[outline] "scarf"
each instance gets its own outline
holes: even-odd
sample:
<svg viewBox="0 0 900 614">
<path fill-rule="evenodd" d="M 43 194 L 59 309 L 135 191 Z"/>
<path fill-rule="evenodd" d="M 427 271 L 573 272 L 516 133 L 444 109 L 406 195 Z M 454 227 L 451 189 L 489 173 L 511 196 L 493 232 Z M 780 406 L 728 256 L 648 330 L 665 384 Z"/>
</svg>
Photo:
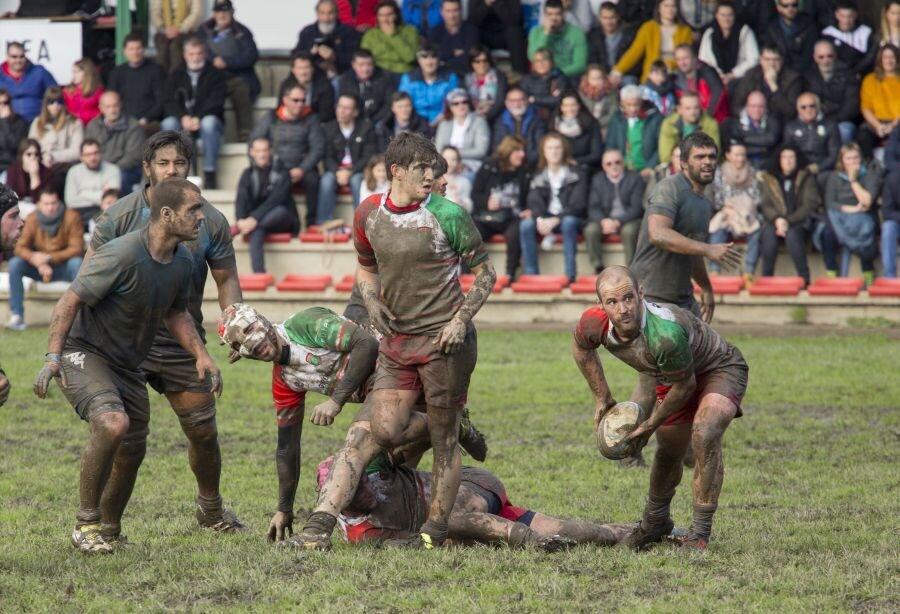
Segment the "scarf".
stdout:
<svg viewBox="0 0 900 614">
<path fill-rule="evenodd" d="M 66 209 L 64 207 L 60 207 L 58 213 L 53 216 L 46 216 L 38 209 L 36 209 L 37 218 L 40 228 L 51 237 L 55 237 L 59 231 L 62 224 Z"/>
<path fill-rule="evenodd" d="M 727 74 L 731 72 L 737 64 L 740 46 L 740 35 L 743 25 L 737 20 L 731 30 L 730 36 L 726 38 L 717 22 L 714 20 L 712 24 L 713 31 L 712 36 L 712 47 L 719 69 L 722 73 Z"/>
<path fill-rule="evenodd" d="M 577 118 L 566 119 L 564 118 L 557 118 L 555 127 L 557 131 L 566 137 L 573 138 L 579 137 L 582 133 L 582 128 Z"/>
<path fill-rule="evenodd" d="M 188 4 L 188 0 L 162 0 L 162 11 L 164 24 L 166 28 L 174 26 L 180 26 L 184 21 L 187 15 Z"/>
</svg>

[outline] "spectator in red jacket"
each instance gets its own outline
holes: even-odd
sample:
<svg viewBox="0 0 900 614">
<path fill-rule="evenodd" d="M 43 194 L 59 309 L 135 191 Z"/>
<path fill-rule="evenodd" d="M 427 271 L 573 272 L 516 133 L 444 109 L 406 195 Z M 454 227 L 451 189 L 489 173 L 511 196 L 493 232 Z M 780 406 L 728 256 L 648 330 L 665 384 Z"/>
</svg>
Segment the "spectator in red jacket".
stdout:
<svg viewBox="0 0 900 614">
<path fill-rule="evenodd" d="M 89 58 L 83 58 L 73 63 L 72 82 L 63 88 L 63 96 L 66 107 L 71 114 L 79 119 L 85 126 L 93 119 L 99 115 L 99 101 L 104 91 L 94 63 Z"/>
</svg>

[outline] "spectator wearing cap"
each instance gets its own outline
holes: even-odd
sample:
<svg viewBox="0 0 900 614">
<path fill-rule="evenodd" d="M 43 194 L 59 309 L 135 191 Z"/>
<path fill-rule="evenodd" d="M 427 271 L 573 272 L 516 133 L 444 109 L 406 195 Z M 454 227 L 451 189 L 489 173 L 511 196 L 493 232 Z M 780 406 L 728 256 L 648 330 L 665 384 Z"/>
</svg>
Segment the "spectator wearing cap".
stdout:
<svg viewBox="0 0 900 614">
<path fill-rule="evenodd" d="M 306 226 L 311 226 L 317 223 L 316 214 L 319 185 L 318 165 L 324 155 L 325 139 L 319 119 L 306 104 L 306 92 L 300 84 L 288 84 L 282 87 L 279 107 L 265 114 L 251 133 L 250 138 L 251 142 L 258 137 L 264 137 L 274 144 L 274 159 L 287 170 L 293 186 L 300 186 L 304 191 L 307 209 Z"/>
<path fill-rule="evenodd" d="M 427 44 L 420 48 L 416 55 L 418 68 L 402 76 L 397 90 L 409 93 L 414 103 L 417 113 L 426 119 L 433 128 L 440 122 L 447 94 L 458 86 L 458 77 L 450 71 L 440 67 L 437 49 L 433 45 Z"/>
<path fill-rule="evenodd" d="M 76 211 L 80 215 L 83 226 L 87 228 L 91 219 L 100 212 L 100 203 L 104 192 L 109 189 L 121 190 L 121 174 L 119 168 L 114 164 L 104 161 L 102 157 L 100 144 L 94 139 L 85 139 L 81 145 L 81 162 L 73 166 L 66 175 L 65 190 L 65 202 L 67 207 Z"/>
<path fill-rule="evenodd" d="M 184 64 L 183 46 L 186 40 L 202 21 L 204 10 L 204 4 L 202 0 L 150 0 L 149 10 L 151 25 L 155 31 L 154 44 L 156 51 L 156 59 L 166 73 L 172 72 Z"/>
<path fill-rule="evenodd" d="M 297 44 L 293 50 L 292 55 L 296 56 L 299 52 L 306 52 L 326 64 L 333 64 L 338 72 L 342 73 L 350 69 L 353 55 L 359 48 L 361 40 L 359 32 L 352 26 L 339 21 L 339 10 L 337 0 L 319 0 L 316 4 L 316 21 L 300 30 Z M 358 2 L 360 8 L 365 2 Z"/>
<path fill-rule="evenodd" d="M 621 89 L 619 97 L 620 101 L 620 108 L 614 112 L 610 121 L 605 145 L 607 149 L 616 149 L 624 154 L 626 169 L 638 172 L 646 179 L 660 162 L 659 142 L 660 138 L 660 128 L 663 118 L 654 105 L 643 100 L 640 87 L 633 85 L 627 85 Z"/>
<path fill-rule="evenodd" d="M 806 13 L 801 13 L 799 9 L 800 0 L 776 0 L 775 5 L 778 15 L 769 25 L 762 37 L 761 45 L 776 49 L 786 64 L 801 73 L 805 73 L 811 66 L 813 47 L 819 36 L 820 31 L 813 17 Z"/>
<path fill-rule="evenodd" d="M 874 71 L 864 77 L 860 90 L 860 110 L 864 120 L 857 133 L 857 139 L 866 157 L 871 158 L 874 149 L 884 141 L 900 121 L 900 49 L 891 45 L 887 45 L 878 50 Z"/>
<path fill-rule="evenodd" d="M 378 151 L 385 151 L 391 139 L 401 132 L 415 132 L 427 137 L 431 136 L 431 129 L 427 120 L 418 114 L 415 110 L 411 96 L 407 92 L 397 91 L 392 96 L 390 110 L 390 115 L 384 120 L 375 126 L 376 135 L 378 146 Z"/>
<path fill-rule="evenodd" d="M 13 110 L 30 123 L 40 114 L 43 97 L 48 88 L 57 85 L 55 79 L 43 66 L 32 63 L 26 58 L 24 44 L 14 41 L 7 44 L 7 53 L 6 60 L 0 67 L 0 86 L 6 89 L 12 99 Z"/>
<path fill-rule="evenodd" d="M 692 92 L 686 92 L 681 96 L 675 113 L 663 120 L 660 128 L 659 143 L 660 161 L 668 162 L 668 154 L 676 143 L 680 143 L 684 138 L 697 131 L 703 132 L 711 136 L 719 147 L 721 143 L 719 127 L 716 121 L 701 108 L 699 95 Z"/>
<path fill-rule="evenodd" d="M 584 236 L 592 266 L 596 274 L 604 269 L 603 250 L 603 239 L 617 234 L 621 239 L 625 254 L 626 266 L 630 264 L 635 252 L 639 230 L 644 211 L 643 202 L 644 182 L 639 173 L 625 169 L 623 155 L 618 149 L 608 149 L 602 156 L 602 171 L 597 173 L 593 177 L 588 198 L 587 223 L 584 229 Z"/>
<path fill-rule="evenodd" d="M 350 68 L 337 80 L 337 96 L 346 95 L 354 96 L 361 104 L 361 113 L 375 125 L 384 120 L 390 115 L 391 97 L 394 90 L 393 80 L 383 71 L 375 65 L 374 59 L 369 51 L 360 48 L 353 55 Z"/>
<path fill-rule="evenodd" d="M 504 107 L 504 101 L 508 85 L 505 73 L 494 66 L 489 49 L 482 45 L 477 45 L 471 48 L 469 63 L 471 69 L 464 77 L 465 86 L 470 95 L 475 111 L 489 122 L 493 122 L 502 112 Z"/>
<path fill-rule="evenodd" d="M 455 88 L 446 95 L 445 108 L 436 130 L 435 141 L 436 148 L 440 151 L 449 145 L 455 148 L 469 178 L 472 179 L 489 152 L 491 137 L 491 131 L 487 121 L 473 110 L 468 92 L 463 88 Z"/>
<path fill-rule="evenodd" d="M 365 165 L 376 152 L 376 142 L 373 125 L 368 119 L 360 115 L 356 98 L 349 95 L 343 95 L 338 98 L 335 119 L 322 125 L 325 138 L 325 151 L 323 159 L 324 172 L 321 178 L 318 199 L 318 217 L 321 222 L 333 219 L 338 188 L 350 188 L 354 204 L 359 203 L 360 191 Z"/>
<path fill-rule="evenodd" d="M 550 125 L 552 129 L 565 137 L 568 141 L 572 157 L 576 162 L 586 178 L 591 178 L 599 168 L 603 151 L 603 140 L 599 123 L 591 114 L 582 102 L 577 92 L 571 90 L 562 94 L 559 104 L 553 115 Z"/>
<path fill-rule="evenodd" d="M 528 71 L 528 62 L 526 50 L 526 39 L 522 22 L 522 11 L 521 0 L 469 0 L 468 20 L 479 29 L 481 43 L 492 50 L 499 49 L 504 49 L 509 52 L 512 69 L 521 75 Z"/>
<path fill-rule="evenodd" d="M 805 92 L 798 97 L 797 104 L 797 118 L 787 123 L 784 130 L 783 143 L 787 145 L 794 145 L 804 156 L 809 163 L 807 170 L 816 175 L 832 170 L 835 165 L 841 145 L 839 130 L 836 124 L 822 115 L 820 101 L 815 94 Z"/>
<path fill-rule="evenodd" d="M 875 55 L 879 47 L 877 34 L 867 25 L 860 22 L 858 9 L 856 3 L 851 0 L 837 0 L 834 12 L 834 23 L 826 27 L 822 32 L 822 37 L 833 42 L 838 57 L 854 74 L 861 75 L 871 71 L 874 65 Z"/>
<path fill-rule="evenodd" d="M 0 88 L 0 182 L 5 178 L 7 169 L 15 160 L 19 143 L 28 135 L 28 123 L 13 110 L 9 93 L 4 89 Z"/>
<path fill-rule="evenodd" d="M 796 100 L 802 90 L 802 79 L 799 73 L 785 64 L 784 58 L 776 47 L 764 44 L 759 57 L 759 65 L 749 70 L 742 79 L 738 81 L 734 91 L 734 97 L 730 100 L 733 114 L 738 115 L 751 91 L 761 91 L 766 98 L 769 110 L 778 114 L 782 122 L 794 118 Z"/>
<path fill-rule="evenodd" d="M 552 56 L 560 71 L 567 76 L 577 77 L 583 73 L 587 64 L 587 40 L 583 31 L 565 21 L 564 9 L 561 0 L 546 0 L 542 13 L 541 23 L 533 27 L 529 33 L 528 42 L 528 57 L 533 60 L 535 55 L 539 50 L 548 49 L 552 52 Z"/>
<path fill-rule="evenodd" d="M 308 52 L 300 52 L 292 57 L 291 72 L 281 84 L 280 90 L 295 84 L 300 85 L 306 93 L 306 105 L 318 116 L 319 121 L 323 123 L 334 119 L 334 89 L 323 71 L 316 66 L 314 59 Z"/>
<path fill-rule="evenodd" d="M 681 44 L 675 50 L 676 69 L 673 74 L 676 97 L 680 98 L 683 93 L 690 92 L 697 93 L 700 99 L 702 108 L 717 121 L 723 121 L 730 115 L 724 86 L 716 70 L 698 61 L 697 56 L 692 46 L 687 44 Z"/>
<path fill-rule="evenodd" d="M 527 95 L 531 104 L 535 106 L 543 119 L 547 121 L 558 106 L 560 97 L 563 92 L 573 88 L 568 77 L 555 65 L 553 52 L 547 47 L 534 52 L 532 59 L 532 70 L 521 78 L 518 84 Z"/>
<path fill-rule="evenodd" d="M 843 144 L 852 141 L 856 132 L 856 121 L 859 114 L 860 92 L 860 78 L 837 59 L 834 43 L 827 40 L 820 40 L 815 45 L 813 58 L 816 65 L 804 74 L 805 90 L 818 96 L 824 118 L 837 123 Z"/>
<path fill-rule="evenodd" d="M 461 0 L 432 0 L 440 3 L 440 13 L 443 21 L 431 27 L 427 36 L 428 40 L 437 47 L 440 60 L 446 67 L 460 75 L 464 74 L 469 69 L 469 51 L 479 43 L 479 36 L 478 29 L 470 23 L 463 20 Z"/>
<path fill-rule="evenodd" d="M 361 47 L 370 51 L 375 59 L 376 65 L 385 70 L 397 75 L 404 74 L 414 69 L 414 63 L 419 45 L 419 34 L 415 27 L 404 22 L 397 4 L 394 0 L 380 0 L 376 8 L 376 26 L 366 31 L 362 38 Z"/>
<path fill-rule="evenodd" d="M 166 80 L 166 74 L 158 63 L 146 59 L 143 38 L 139 32 L 133 32 L 125 37 L 123 51 L 126 61 L 113 69 L 108 76 L 108 90 L 116 92 L 120 95 L 124 114 L 136 118 L 147 136 L 158 131 L 164 112 L 163 92 Z"/>
<path fill-rule="evenodd" d="M 519 86 L 514 86 L 508 89 L 505 99 L 505 109 L 495 121 L 493 127 L 492 142 L 495 147 L 507 136 L 516 136 L 525 140 L 528 165 L 532 168 L 537 163 L 540 149 L 539 145 L 547 130 L 547 125 L 533 105 L 529 103 L 526 93 Z"/>
<path fill-rule="evenodd" d="M 600 6 L 598 16 L 598 24 L 591 28 L 587 35 L 588 51 L 588 63 L 597 64 L 608 74 L 625 53 L 634 40 L 636 32 L 635 27 L 622 22 L 618 5 L 609 1 L 604 1 Z M 636 65 L 629 74 L 637 78 L 640 73 L 639 69 Z"/>
<path fill-rule="evenodd" d="M 203 141 L 203 184 L 205 189 L 216 189 L 217 183 L 216 172 L 219 152 L 224 135 L 224 110 L 227 93 L 227 83 L 223 72 L 213 66 L 207 59 L 207 48 L 203 41 L 195 37 L 184 41 L 184 63 L 169 75 L 165 91 L 165 104 L 166 116 L 161 125 L 163 130 L 182 131 Z"/>
<path fill-rule="evenodd" d="M 732 2 L 725 0 L 717 4 L 713 23 L 705 30 L 701 38 L 698 54 L 699 60 L 716 71 L 725 87 L 741 77 L 751 68 L 757 64 L 759 52 L 756 37 L 750 27 L 738 20 L 736 8 Z"/>
<path fill-rule="evenodd" d="M 97 141 L 100 145 L 102 159 L 115 165 L 121 170 L 121 186 L 123 195 L 130 193 L 135 185 L 142 181 L 142 160 L 144 140 L 144 132 L 136 119 L 123 114 L 120 95 L 113 91 L 107 91 L 101 96 L 99 105 L 100 115 L 89 123 L 85 130 L 85 138 Z"/>
<path fill-rule="evenodd" d="M 255 71 L 255 65 L 259 56 L 253 35 L 247 27 L 234 19 L 234 10 L 231 0 L 218 0 L 213 6 L 213 17 L 201 24 L 197 31 L 198 37 L 206 43 L 209 57 L 214 68 L 223 71 L 226 80 L 227 94 L 234 108 L 239 139 L 245 141 L 253 124 L 253 102 L 261 92 L 261 85 Z"/>
<path fill-rule="evenodd" d="M 745 105 L 738 116 L 729 119 L 722 124 L 723 143 L 727 144 L 734 141 L 744 144 L 750 165 L 757 170 L 763 170 L 769 167 L 772 153 L 782 139 L 782 123 L 777 115 L 769 113 L 766 99 L 762 92 L 754 91 L 749 94 Z"/>
</svg>

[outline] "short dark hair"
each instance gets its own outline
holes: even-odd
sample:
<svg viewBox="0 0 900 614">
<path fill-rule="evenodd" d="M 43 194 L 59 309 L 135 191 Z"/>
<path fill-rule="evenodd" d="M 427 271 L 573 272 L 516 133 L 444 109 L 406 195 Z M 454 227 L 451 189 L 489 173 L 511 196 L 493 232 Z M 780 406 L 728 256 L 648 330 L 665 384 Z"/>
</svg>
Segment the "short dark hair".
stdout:
<svg viewBox="0 0 900 614">
<path fill-rule="evenodd" d="M 374 60 L 374 56 L 366 49 L 359 49 L 353 52 L 351 57 L 351 61 L 359 59 L 365 59 Z"/>
<path fill-rule="evenodd" d="M 376 15 L 381 8 L 388 7 L 393 9 L 396 21 L 395 22 L 397 27 L 401 26 L 404 22 L 401 10 L 398 4 L 395 0 L 380 0 L 376 6 L 374 11 Z"/>
<path fill-rule="evenodd" d="M 439 156 L 434 144 L 431 140 L 420 134 L 412 132 L 401 132 L 391 140 L 385 152 L 385 163 L 388 179 L 393 179 L 391 168 L 395 164 L 405 169 L 417 162 L 425 162 L 434 166 Z"/>
<path fill-rule="evenodd" d="M 610 11 L 614 12 L 619 17 L 620 13 L 618 5 L 614 3 L 607 0 L 601 3 L 599 7 L 599 11 Z"/>
<path fill-rule="evenodd" d="M 555 8 L 563 10 L 562 0 L 546 0 L 544 6 L 544 10 L 551 8 Z"/>
<path fill-rule="evenodd" d="M 13 190 L 4 184 L 0 184 L 0 219 L 11 209 L 18 205 L 18 197 L 14 190 Z"/>
<path fill-rule="evenodd" d="M 267 143 L 271 148 L 271 140 L 267 136 L 263 135 L 258 135 L 260 136 L 256 136 L 249 141 L 248 149 L 252 147 L 255 143 L 259 141 L 263 141 Z"/>
<path fill-rule="evenodd" d="M 123 47 L 130 42 L 139 42 L 143 47 L 144 45 L 143 33 L 136 31 L 132 31 L 124 38 L 123 43 Z"/>
<path fill-rule="evenodd" d="M 781 51 L 775 43 L 765 42 L 760 48 L 760 56 L 764 52 L 768 51 L 768 52 L 777 54 L 780 57 L 784 57 Z"/>
<path fill-rule="evenodd" d="M 837 0 L 834 5 L 835 11 L 840 10 L 854 10 L 858 15 L 859 11 L 858 4 L 853 0 Z"/>
<path fill-rule="evenodd" d="M 292 67 L 296 60 L 304 60 L 309 62 L 315 65 L 315 59 L 312 54 L 307 51 L 297 51 L 291 55 L 290 61 Z"/>
<path fill-rule="evenodd" d="M 193 157 L 193 146 L 188 137 L 179 131 L 160 131 L 151 136 L 146 143 L 143 154 L 143 162 L 149 165 L 153 162 L 156 152 L 160 149 L 170 146 L 175 146 L 179 154 L 185 157 L 189 163 Z"/>
<path fill-rule="evenodd" d="M 23 50 L 24 53 L 25 48 L 23 43 L 19 41 L 10 41 L 7 45 L 7 53 L 11 48 L 16 47 L 17 47 Z"/>
<path fill-rule="evenodd" d="M 61 200 L 61 195 L 59 189 L 51 183 L 40 187 L 34 195 L 35 202 L 39 201 L 41 196 L 46 195 L 53 195 Z"/>
<path fill-rule="evenodd" d="M 433 176 L 435 180 L 447 174 L 449 170 L 449 165 L 443 155 L 438 155 L 433 166 Z M 444 150 L 450 149 L 456 152 L 459 157 L 459 151 L 455 146 L 447 145 Z"/>
<path fill-rule="evenodd" d="M 90 146 L 95 146 L 102 150 L 102 147 L 98 140 L 91 138 L 85 138 L 82 142 L 79 148 L 79 153 L 83 153 L 85 147 Z"/>
<path fill-rule="evenodd" d="M 662 71 L 666 73 L 669 73 L 668 67 L 664 60 L 659 59 L 652 62 L 649 69 L 650 72 L 657 71 Z"/>
<path fill-rule="evenodd" d="M 682 160 L 688 160 L 693 149 L 702 149 L 713 148 L 718 154 L 718 146 L 716 142 L 711 136 L 704 132 L 697 130 L 683 139 L 680 144 Z"/>
<path fill-rule="evenodd" d="M 306 94 L 307 88 L 302 85 L 292 77 L 290 77 L 283 82 L 280 87 L 278 97 L 279 101 L 286 96 L 294 89 L 299 89 Z"/>
<path fill-rule="evenodd" d="M 108 188 L 104 190 L 101 196 L 101 201 L 109 197 L 113 197 L 117 200 L 121 197 L 121 193 L 119 189 L 113 188 Z"/>
<path fill-rule="evenodd" d="M 391 101 L 392 105 L 397 102 L 403 100 L 407 100 L 412 102 L 412 98 L 407 92 L 403 91 L 397 91 L 392 94 Z"/>
<path fill-rule="evenodd" d="M 355 95 L 351 93 L 341 93 L 337 98 L 336 103 L 340 101 L 341 98 L 345 98 L 353 101 L 357 110 L 361 109 L 360 99 Z"/>
<path fill-rule="evenodd" d="M 728 153 L 735 147 L 742 147 L 746 148 L 746 143 L 741 139 L 736 137 L 728 139 L 724 145 L 724 153 Z"/>
<path fill-rule="evenodd" d="M 183 42 L 183 47 L 193 46 L 197 46 L 202 47 L 206 50 L 206 45 L 205 41 L 196 35 L 191 35 Z"/>
<path fill-rule="evenodd" d="M 185 203 L 185 192 L 192 191 L 199 194 L 200 192 L 199 188 L 191 182 L 185 179 L 178 177 L 170 177 L 165 179 L 154 187 L 150 199 L 151 220 L 158 220 L 162 209 L 167 207 L 176 211 L 180 210 Z"/>
<path fill-rule="evenodd" d="M 674 51 L 680 50 L 680 49 L 689 51 L 693 57 L 697 57 L 697 54 L 694 49 L 692 44 L 682 43 L 675 47 Z"/>
</svg>

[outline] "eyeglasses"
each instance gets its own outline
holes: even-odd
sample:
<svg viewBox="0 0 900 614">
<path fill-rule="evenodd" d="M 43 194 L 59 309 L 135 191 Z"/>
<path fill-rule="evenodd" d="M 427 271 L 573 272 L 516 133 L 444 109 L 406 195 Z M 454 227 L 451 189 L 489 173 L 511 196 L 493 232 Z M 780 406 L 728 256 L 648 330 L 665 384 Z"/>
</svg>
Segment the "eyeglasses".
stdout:
<svg viewBox="0 0 900 614">
<path fill-rule="evenodd" d="M 799 3 L 784 3 L 780 2 L 778 3 L 782 8 L 789 9 L 795 9 L 799 8 Z"/>
<path fill-rule="evenodd" d="M 63 99 L 59 98 L 55 98 L 57 99 L 51 99 L 47 101 L 47 104 L 50 105 L 59 104 L 63 104 Z"/>
<path fill-rule="evenodd" d="M 301 104 L 305 102 L 305 98 L 288 98 L 289 101 L 297 104 Z"/>
<path fill-rule="evenodd" d="M 21 59 L 25 59 L 25 54 L 17 55 L 8 54 L 8 59 L 18 60 Z"/>
<path fill-rule="evenodd" d="M 835 58 L 835 54 L 821 54 L 815 56 L 815 59 L 823 60 L 826 59 L 831 59 Z"/>
<path fill-rule="evenodd" d="M 818 105 L 814 104 L 810 104 L 802 105 L 803 104 L 799 105 L 799 109 L 801 110 L 816 109 Z"/>
<path fill-rule="evenodd" d="M 472 64 L 479 63 L 477 64 L 485 63 L 489 63 L 489 59 L 487 58 L 476 58 L 472 60 Z"/>
<path fill-rule="evenodd" d="M 609 161 L 603 162 L 604 166 L 616 166 L 621 165 L 623 164 L 623 160 L 607 160 Z"/>
<path fill-rule="evenodd" d="M 450 106 L 468 106 L 468 102 L 464 100 L 458 100 L 449 103 Z"/>
</svg>

